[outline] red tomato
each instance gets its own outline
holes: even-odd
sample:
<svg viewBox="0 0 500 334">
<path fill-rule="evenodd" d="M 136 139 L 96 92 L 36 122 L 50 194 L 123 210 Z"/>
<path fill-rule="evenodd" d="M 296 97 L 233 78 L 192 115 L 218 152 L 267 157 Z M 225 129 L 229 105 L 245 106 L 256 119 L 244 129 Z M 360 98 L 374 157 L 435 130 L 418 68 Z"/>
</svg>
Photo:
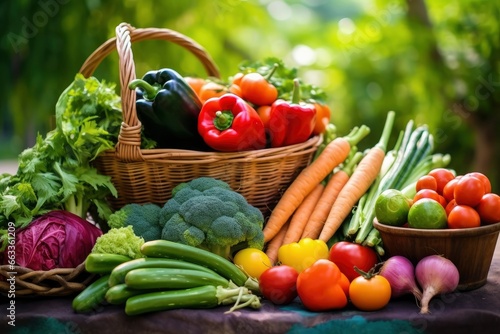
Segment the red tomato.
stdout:
<svg viewBox="0 0 500 334">
<path fill-rule="evenodd" d="M 298 272 L 293 267 L 285 265 L 278 265 L 280 266 L 275 266 L 268 269 L 261 274 L 259 280 L 259 285 L 262 295 L 273 303 L 279 305 L 287 304 L 294 300 L 297 296 L 297 291 L 296 284 L 298 276 Z"/>
<path fill-rule="evenodd" d="M 417 192 L 423 189 L 429 189 L 435 191 L 437 190 L 437 182 L 435 178 L 433 176 L 429 175 L 424 175 L 417 180 L 416 186 L 416 190 Z"/>
<path fill-rule="evenodd" d="M 337 265 L 342 273 L 351 281 L 361 275 L 353 269 L 355 266 L 366 272 L 378 263 L 378 259 L 377 254 L 373 248 L 372 248 L 355 243 L 345 241 L 341 241 L 336 243 L 330 248 L 329 259 Z"/>
<path fill-rule="evenodd" d="M 494 193 L 486 193 L 482 198 L 476 208 L 483 224 L 491 224 L 495 223 L 500 222 L 500 196 Z"/>
<path fill-rule="evenodd" d="M 455 176 L 453 172 L 449 169 L 443 168 L 436 168 L 432 170 L 427 174 L 432 176 L 436 179 L 437 183 L 437 190 L 436 188 L 437 193 L 442 194 L 444 186 L 450 181 L 455 178 Z"/>
<path fill-rule="evenodd" d="M 454 190 L 456 185 L 461 177 L 462 176 L 459 176 L 451 180 L 444 186 L 443 191 L 443 196 L 447 201 L 447 202 L 451 201 L 454 197 Z"/>
<path fill-rule="evenodd" d="M 465 174 L 467 175 L 474 176 L 481 180 L 484 186 L 485 193 L 490 193 L 491 191 L 491 185 L 490 181 L 488 177 L 482 173 L 478 172 L 473 172 Z"/>
<path fill-rule="evenodd" d="M 466 205 L 474 207 L 478 204 L 485 193 L 483 182 L 477 177 L 468 175 L 463 175 L 457 183 L 454 190 L 454 197 L 458 205 Z"/>
<path fill-rule="evenodd" d="M 417 202 L 419 199 L 426 198 L 430 198 L 435 200 L 436 201 L 441 203 L 440 198 L 440 193 L 439 195 L 436 191 L 429 189 L 423 189 L 419 191 L 418 191 L 413 198 L 413 203 Z"/>
<path fill-rule="evenodd" d="M 445 208 L 445 209 L 447 216 L 448 216 L 451 210 L 457 205 L 455 199 L 451 199 L 453 200 L 449 201 Z"/>
<path fill-rule="evenodd" d="M 461 228 L 466 228 L 479 227 L 481 222 L 480 216 L 475 209 L 469 206 L 465 205 L 457 205 L 452 208 L 448 216 L 448 228 L 454 229 Z"/>
</svg>

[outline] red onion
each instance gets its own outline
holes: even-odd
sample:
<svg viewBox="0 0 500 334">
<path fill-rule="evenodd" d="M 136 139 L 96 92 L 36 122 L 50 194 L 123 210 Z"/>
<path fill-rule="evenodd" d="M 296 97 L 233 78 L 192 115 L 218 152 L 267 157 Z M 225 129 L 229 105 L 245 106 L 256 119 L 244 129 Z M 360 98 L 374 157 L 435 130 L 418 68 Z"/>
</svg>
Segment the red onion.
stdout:
<svg viewBox="0 0 500 334">
<path fill-rule="evenodd" d="M 420 301 L 422 294 L 415 280 L 414 266 L 410 260 L 403 256 L 392 256 L 384 262 L 380 270 L 379 274 L 387 279 L 391 286 L 391 297 L 395 298 L 409 294 L 413 294 Z"/>
<path fill-rule="evenodd" d="M 453 292 L 458 287 L 459 279 L 459 271 L 452 261 L 440 255 L 430 255 L 420 260 L 415 267 L 415 273 L 417 282 L 419 283 L 423 291 L 421 302 L 421 306 L 420 314 L 426 314 L 430 312 L 428 308 L 430 300 L 436 295 Z"/>
</svg>

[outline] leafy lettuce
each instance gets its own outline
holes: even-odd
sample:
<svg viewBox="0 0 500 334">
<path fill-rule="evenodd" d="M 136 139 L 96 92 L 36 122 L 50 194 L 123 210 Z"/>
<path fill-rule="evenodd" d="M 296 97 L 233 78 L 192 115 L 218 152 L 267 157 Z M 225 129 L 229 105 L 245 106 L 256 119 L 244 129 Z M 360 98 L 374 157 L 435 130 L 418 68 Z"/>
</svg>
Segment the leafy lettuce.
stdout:
<svg viewBox="0 0 500 334">
<path fill-rule="evenodd" d="M 116 144 L 122 120 L 121 99 L 116 93 L 114 83 L 100 82 L 95 77 L 86 78 L 78 73 L 73 81 L 63 92 L 56 103 L 56 127 L 44 137 L 38 134 L 34 146 L 23 151 L 18 158 L 19 167 L 16 175 L 0 174 L 0 231 L 2 250 L 6 245 L 5 241 L 8 222 L 15 222 L 16 228 L 23 228 L 32 222 L 34 218 L 55 210 L 66 210 L 84 219 L 89 212 L 96 212 L 100 218 L 106 219 L 111 213 L 111 208 L 106 200 L 110 195 L 117 196 L 116 190 L 109 177 L 98 173 L 91 163 L 101 152 L 113 148 Z"/>
</svg>

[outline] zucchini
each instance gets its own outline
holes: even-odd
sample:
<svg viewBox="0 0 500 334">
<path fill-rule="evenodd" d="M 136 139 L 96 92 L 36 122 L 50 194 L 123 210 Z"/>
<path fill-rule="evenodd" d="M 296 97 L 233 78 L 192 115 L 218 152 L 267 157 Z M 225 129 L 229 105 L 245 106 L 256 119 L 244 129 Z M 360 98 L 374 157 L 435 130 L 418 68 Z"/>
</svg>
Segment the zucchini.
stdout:
<svg viewBox="0 0 500 334">
<path fill-rule="evenodd" d="M 183 289 L 206 285 L 229 287 L 230 281 L 219 275 L 191 269 L 167 268 L 140 268 L 132 270 L 125 275 L 125 283 L 129 288 L 142 290 L 149 289 Z"/>
<path fill-rule="evenodd" d="M 89 285 L 73 299 L 72 304 L 73 310 L 80 313 L 89 312 L 96 309 L 100 305 L 105 301 L 105 295 L 109 288 L 108 281 L 109 275 L 104 275 L 99 278 Z"/>
<path fill-rule="evenodd" d="M 193 263 L 175 259 L 161 258 L 157 258 L 150 257 L 146 258 L 140 258 L 129 261 L 121 264 L 114 268 L 111 274 L 108 282 L 110 286 L 114 286 L 125 282 L 125 277 L 128 272 L 134 269 L 143 268 L 170 268 L 191 269 L 196 270 L 203 271 L 215 274 L 215 272 L 207 267 L 203 266 Z"/>
<path fill-rule="evenodd" d="M 131 260 L 132 259 L 124 255 L 114 254 L 91 253 L 86 257 L 85 264 L 85 268 L 87 272 L 97 274 L 109 274 L 117 266 L 123 263 Z"/>
<path fill-rule="evenodd" d="M 127 286 L 126 284 L 122 283 L 123 284 L 118 284 L 109 288 L 105 295 L 105 299 L 109 304 L 116 305 L 125 304 L 126 300 L 131 297 L 139 294 L 143 294 L 147 292 L 151 292 L 151 290 L 145 291 L 143 290 L 133 289 Z"/>
<path fill-rule="evenodd" d="M 229 289 L 207 285 L 187 289 L 171 290 L 141 294 L 128 298 L 125 305 L 125 313 L 128 315 L 136 315 L 151 312 L 184 308 L 197 309 L 202 309 L 213 308 L 219 305 L 235 304 L 229 311 L 230 312 L 235 309 L 246 307 L 257 309 L 261 307 L 260 298 L 248 292 L 246 288 L 242 287 Z"/>
<path fill-rule="evenodd" d="M 244 286 L 249 277 L 246 274 L 232 262 L 221 256 L 206 250 L 191 246 L 166 240 L 152 240 L 144 243 L 141 248 L 141 252 L 147 257 L 162 257 L 181 260 L 198 264 L 213 270 L 225 278 L 232 281 L 239 286 Z"/>
</svg>

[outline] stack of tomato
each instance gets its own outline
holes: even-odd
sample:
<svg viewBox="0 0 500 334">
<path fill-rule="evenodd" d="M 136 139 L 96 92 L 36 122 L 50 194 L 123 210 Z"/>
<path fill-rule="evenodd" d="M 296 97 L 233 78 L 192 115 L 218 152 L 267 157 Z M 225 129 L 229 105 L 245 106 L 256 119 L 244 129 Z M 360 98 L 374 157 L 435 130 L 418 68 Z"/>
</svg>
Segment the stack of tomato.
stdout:
<svg viewBox="0 0 500 334">
<path fill-rule="evenodd" d="M 417 182 L 416 187 L 417 192 L 413 199 L 413 203 L 422 198 L 430 198 L 439 202 L 445 209 L 447 217 L 447 224 L 448 228 L 468 228 L 500 222 L 500 196 L 492 192 L 491 183 L 488 177 L 482 173 L 478 172 L 472 172 L 462 175 L 455 175 L 452 170 L 444 168 L 438 168 L 431 171 L 426 175 L 422 176 Z"/>
<path fill-rule="evenodd" d="M 351 304 L 358 309 L 366 311 L 372 311 L 380 309 L 387 305 L 391 297 L 391 287 L 387 279 L 376 272 L 378 257 L 373 248 L 346 241 L 337 242 L 330 247 L 323 241 L 305 238 L 297 242 L 281 246 L 279 252 L 279 259 L 280 265 L 272 266 L 266 254 L 258 249 L 247 248 L 240 251 L 234 256 L 234 263 L 259 280 L 259 285 L 263 296 L 274 304 L 281 305 L 290 303 L 298 298 L 304 307 L 311 311 L 322 311 L 342 309 Z"/>
<path fill-rule="evenodd" d="M 305 83 L 297 77 L 296 71 L 288 68 L 278 59 L 269 58 L 263 61 L 240 66 L 239 71 L 227 81 L 211 78 L 184 77 L 186 81 L 197 95 L 202 104 L 199 118 L 198 127 L 200 133 L 210 147 L 218 151 L 239 151 L 269 147 L 278 147 L 296 144 L 306 141 L 313 135 L 317 135 L 323 133 L 330 121 L 331 111 L 325 100 L 325 93 L 316 87 Z M 234 134 L 238 138 L 223 138 Z"/>
</svg>

